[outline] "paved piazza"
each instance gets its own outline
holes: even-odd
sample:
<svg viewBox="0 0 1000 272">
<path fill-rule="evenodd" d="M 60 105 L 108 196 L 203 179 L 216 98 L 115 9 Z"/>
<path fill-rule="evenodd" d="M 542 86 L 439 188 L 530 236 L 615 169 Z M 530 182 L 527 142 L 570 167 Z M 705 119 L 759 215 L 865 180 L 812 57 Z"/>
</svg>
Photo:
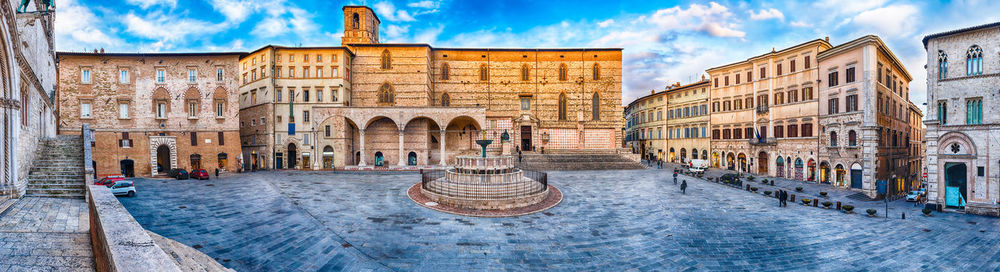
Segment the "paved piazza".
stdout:
<svg viewBox="0 0 1000 272">
<path fill-rule="evenodd" d="M 477 218 L 457 216 L 422 208 L 407 198 L 405 190 L 420 179 L 417 173 L 395 173 L 261 172 L 205 181 L 137 180 L 138 197 L 119 199 L 146 229 L 196 248 L 236 270 L 411 270 L 415 271 L 522 270 L 603 271 L 644 270 L 791 270 L 812 271 L 865 270 L 886 271 L 999 270 L 1000 266 L 1000 220 L 970 215 L 940 214 L 928 218 L 912 213 L 907 220 L 875 218 L 792 204 L 785 208 L 777 208 L 775 199 L 691 178 L 687 194 L 681 194 L 674 182 L 667 181 L 665 170 L 550 172 L 550 183 L 560 188 L 566 196 L 561 204 L 542 213 L 512 218 Z"/>
<path fill-rule="evenodd" d="M 0 271 L 94 271 L 93 253 L 90 242 L 88 208 L 84 199 L 67 199 L 28 197 L 22 199 L 0 215 Z"/>
</svg>

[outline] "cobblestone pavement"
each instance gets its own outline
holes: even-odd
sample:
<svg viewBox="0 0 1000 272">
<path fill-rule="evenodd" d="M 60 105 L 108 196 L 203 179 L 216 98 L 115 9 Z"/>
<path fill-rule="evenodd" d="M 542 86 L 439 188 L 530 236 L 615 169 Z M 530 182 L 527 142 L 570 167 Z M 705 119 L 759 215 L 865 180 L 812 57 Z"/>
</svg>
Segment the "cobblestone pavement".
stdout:
<svg viewBox="0 0 1000 272">
<path fill-rule="evenodd" d="M 94 262 L 89 233 L 89 221 L 87 205 L 83 199 L 68 199 L 27 197 L 20 200 L 0 216 L 0 271 L 94 271 Z"/>
<path fill-rule="evenodd" d="M 895 271 L 1000 270 L 1000 220 L 969 215 L 917 216 L 905 220 L 868 217 L 797 205 L 777 209 L 775 199 L 688 177 L 688 192 L 682 195 L 664 170 L 550 172 L 548 181 L 565 194 L 563 203 L 542 213 L 512 218 L 472 218 L 441 213 L 420 207 L 406 197 L 405 190 L 420 179 L 418 174 L 381 174 L 301 172 L 262 172 L 207 181 L 138 180 L 139 196 L 120 199 L 142 225 L 152 231 L 194 247 L 238 270 L 400 270 L 415 271 L 522 270 L 599 271 L 654 270 L 855 271 L 860 270 Z"/>
</svg>

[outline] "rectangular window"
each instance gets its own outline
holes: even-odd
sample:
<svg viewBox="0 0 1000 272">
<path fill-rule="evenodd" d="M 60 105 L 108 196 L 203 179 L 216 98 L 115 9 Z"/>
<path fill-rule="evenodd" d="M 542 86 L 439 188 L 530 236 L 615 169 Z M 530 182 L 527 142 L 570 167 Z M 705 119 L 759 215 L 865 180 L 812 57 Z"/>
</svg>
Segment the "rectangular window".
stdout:
<svg viewBox="0 0 1000 272">
<path fill-rule="evenodd" d="M 337 94 L 339 90 L 338 89 L 334 89 L 330 91 L 331 95 L 331 102 L 337 102 L 338 99 L 336 98 L 338 97 Z"/>
<path fill-rule="evenodd" d="M 282 93 L 284 92 L 280 91 L 276 91 L 278 92 L 275 92 L 276 98 L 275 98 L 277 102 L 281 102 L 282 100 Z"/>
<path fill-rule="evenodd" d="M 156 82 L 159 83 L 165 83 L 165 70 L 161 69 L 158 69 L 156 72 Z"/>
<path fill-rule="evenodd" d="M 166 110 L 167 110 L 165 102 L 158 102 L 157 105 L 157 118 L 162 119 L 166 118 Z"/>
<path fill-rule="evenodd" d="M 218 142 L 220 146 L 224 145 L 225 143 L 224 133 L 222 132 L 217 132 Z"/>
<path fill-rule="evenodd" d="M 122 119 L 128 119 L 129 117 L 129 104 L 127 103 L 119 103 L 119 118 Z"/>
<path fill-rule="evenodd" d="M 216 80 L 219 81 L 223 81 L 223 69 L 218 67 L 216 75 L 217 76 Z"/>
<path fill-rule="evenodd" d="M 80 108 L 81 118 L 91 118 L 91 106 L 90 102 L 82 102 Z"/>
<path fill-rule="evenodd" d="M 857 99 L 858 99 L 858 95 L 854 94 L 855 95 L 848 95 L 846 98 L 846 112 L 853 112 L 858 110 Z"/>
<path fill-rule="evenodd" d="M 316 92 L 317 102 L 322 102 L 323 100 L 323 91 L 321 90 L 317 90 Z"/>
<path fill-rule="evenodd" d="M 91 83 L 91 77 L 90 70 L 88 69 L 82 69 L 81 72 L 81 81 L 83 84 L 87 84 Z"/>
<path fill-rule="evenodd" d="M 308 54 L 304 54 L 303 58 L 303 62 L 309 62 L 309 56 Z"/>
<path fill-rule="evenodd" d="M 189 118 L 195 118 L 197 114 L 197 102 L 191 101 L 190 101 L 188 103 L 188 112 Z"/>
<path fill-rule="evenodd" d="M 854 67 L 848 67 L 846 71 L 846 83 L 850 83 L 855 82 L 855 72 L 856 68 Z"/>
<path fill-rule="evenodd" d="M 837 71 L 833 71 L 828 74 L 828 86 L 830 86 L 830 87 L 838 85 L 838 73 Z"/>
<path fill-rule="evenodd" d="M 938 115 L 938 119 L 941 125 L 946 125 L 947 123 L 947 106 L 946 101 L 943 100 L 938 102 L 937 107 L 938 105 L 937 111 Z"/>
<path fill-rule="evenodd" d="M 310 77 L 309 68 L 307 67 L 303 67 L 303 76 L 301 77 L 305 78 L 309 78 Z"/>
<path fill-rule="evenodd" d="M 782 64 L 778 63 L 780 64 L 777 64 L 776 71 L 776 76 L 778 76 L 782 75 Z"/>
<path fill-rule="evenodd" d="M 289 67 L 289 71 L 288 74 L 289 78 L 295 78 L 295 71 L 294 67 Z"/>
<path fill-rule="evenodd" d="M 217 102 L 216 105 L 216 117 L 220 117 L 219 118 L 223 117 L 224 109 L 224 103 L 220 102 Z"/>
<path fill-rule="evenodd" d="M 795 72 L 796 66 L 795 60 L 793 58 L 791 61 L 790 59 L 790 64 L 789 69 L 790 67 L 789 71 L 790 73 Z"/>
<path fill-rule="evenodd" d="M 129 79 L 128 70 L 121 69 L 119 73 L 119 83 L 122 84 L 127 84 L 129 83 Z"/>
<path fill-rule="evenodd" d="M 805 137 L 811 137 L 813 136 L 812 125 L 811 123 L 806 123 L 802 124 L 802 136 Z"/>
<path fill-rule="evenodd" d="M 810 60 L 810 56 L 805 56 L 804 59 L 804 69 L 809 69 L 811 66 Z"/>
<path fill-rule="evenodd" d="M 765 79 L 766 77 L 766 69 L 765 67 L 761 67 L 760 70 L 760 77 L 761 79 Z"/>
<path fill-rule="evenodd" d="M 788 137 L 798 137 L 798 125 L 793 124 L 787 126 L 787 131 Z"/>
<path fill-rule="evenodd" d="M 319 78 L 323 78 L 324 76 L 324 72 L 322 67 L 316 67 L 316 76 Z"/>
<path fill-rule="evenodd" d="M 303 111 L 303 121 L 306 122 L 310 122 L 310 118 L 309 111 Z"/>
<path fill-rule="evenodd" d="M 310 94 L 309 90 L 304 90 L 303 93 L 303 98 L 304 102 L 309 102 L 310 100 Z"/>
<path fill-rule="evenodd" d="M 305 146 L 306 145 L 311 145 L 310 134 L 303 134 L 303 138 Z"/>
<path fill-rule="evenodd" d="M 741 75 L 737 73 L 735 76 L 735 84 L 739 84 L 741 83 L 741 79 L 740 77 Z"/>
<path fill-rule="evenodd" d="M 198 142 L 197 132 L 190 132 L 190 136 L 191 146 L 197 146 Z"/>
<path fill-rule="evenodd" d="M 196 71 L 193 69 L 189 69 L 188 72 L 188 79 L 189 83 L 195 83 L 196 81 Z"/>
<path fill-rule="evenodd" d="M 982 124 L 982 118 L 983 114 L 982 105 L 982 98 L 973 98 L 975 99 L 970 99 L 966 101 L 967 118 L 967 124 Z"/>
<path fill-rule="evenodd" d="M 331 70 L 331 77 L 338 77 L 338 68 L 336 67 L 331 67 L 330 72 Z"/>
<path fill-rule="evenodd" d="M 834 99 L 829 99 L 828 104 L 828 114 L 837 114 L 839 110 L 838 101 L 839 103 L 838 98 L 832 98 Z"/>
<path fill-rule="evenodd" d="M 729 76 L 725 76 L 724 78 L 724 82 L 725 86 L 729 86 Z"/>
<path fill-rule="evenodd" d="M 712 139 L 720 139 L 721 137 L 720 132 L 721 131 L 717 129 L 713 129 L 712 132 Z"/>
<path fill-rule="evenodd" d="M 784 127 L 780 125 L 776 125 L 778 126 L 774 126 L 773 131 L 774 129 L 774 134 L 775 138 L 783 138 L 784 136 Z"/>
<path fill-rule="evenodd" d="M 294 62 L 294 54 L 289 54 L 288 58 L 289 62 Z"/>
<path fill-rule="evenodd" d="M 530 98 L 528 97 L 523 97 L 519 100 L 521 101 L 521 110 L 530 110 Z"/>
<path fill-rule="evenodd" d="M 331 137 L 331 126 L 329 125 L 325 125 L 325 137 Z"/>
</svg>

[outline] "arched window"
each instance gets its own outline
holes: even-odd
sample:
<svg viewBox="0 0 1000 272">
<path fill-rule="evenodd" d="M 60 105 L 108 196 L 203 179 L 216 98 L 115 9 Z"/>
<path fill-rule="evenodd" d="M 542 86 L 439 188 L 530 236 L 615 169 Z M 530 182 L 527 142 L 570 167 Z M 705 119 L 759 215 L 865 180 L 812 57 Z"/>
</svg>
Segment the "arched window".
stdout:
<svg viewBox="0 0 1000 272">
<path fill-rule="evenodd" d="M 391 55 L 389 51 L 385 49 L 382 53 L 381 58 L 381 69 L 386 70 L 391 69 Z"/>
<path fill-rule="evenodd" d="M 377 95 L 379 105 L 394 105 L 394 91 L 392 86 L 388 83 L 384 83 L 379 89 Z"/>
<path fill-rule="evenodd" d="M 565 93 L 561 93 L 559 97 L 558 104 L 558 120 L 567 120 L 567 97 Z"/>
<path fill-rule="evenodd" d="M 972 45 L 967 52 L 967 75 L 982 75 L 982 49 L 976 45 Z"/>
<path fill-rule="evenodd" d="M 600 78 L 600 69 L 599 65 L 595 63 L 592 68 L 592 79 L 595 80 L 599 80 Z"/>
<path fill-rule="evenodd" d="M 441 106 L 444 107 L 449 107 L 450 105 L 450 96 L 447 94 L 449 93 L 443 93 L 441 96 Z"/>
<path fill-rule="evenodd" d="M 831 130 L 830 136 L 830 140 L 831 146 L 835 146 L 834 147 L 838 146 L 837 139 L 837 133 L 832 131 Z"/>
<path fill-rule="evenodd" d="M 352 17 L 352 25 L 354 29 L 358 29 L 360 26 L 359 14 L 358 13 L 354 13 Z"/>
<path fill-rule="evenodd" d="M 558 79 L 561 81 L 566 81 L 568 76 L 567 74 L 568 72 L 567 66 L 564 64 L 560 64 L 558 72 Z"/>
<path fill-rule="evenodd" d="M 443 63 L 441 67 L 441 79 L 444 80 L 448 80 L 450 77 L 450 71 L 449 66 L 447 63 Z"/>
<path fill-rule="evenodd" d="M 939 49 L 938 60 L 938 77 L 939 79 L 943 79 L 947 78 L 947 54 L 940 50 Z"/>
<path fill-rule="evenodd" d="M 521 80 L 524 81 L 529 81 L 530 79 L 530 67 L 526 64 L 524 65 L 522 65 L 521 72 Z"/>
<path fill-rule="evenodd" d="M 850 130 L 849 133 L 849 146 L 857 146 L 857 134 L 854 130 Z"/>
<path fill-rule="evenodd" d="M 592 119 L 595 120 L 600 120 L 600 100 L 599 93 L 595 92 L 592 97 Z"/>
<path fill-rule="evenodd" d="M 487 81 L 488 79 L 488 74 L 487 65 L 485 64 L 481 64 L 479 70 L 479 77 L 481 81 Z"/>
</svg>

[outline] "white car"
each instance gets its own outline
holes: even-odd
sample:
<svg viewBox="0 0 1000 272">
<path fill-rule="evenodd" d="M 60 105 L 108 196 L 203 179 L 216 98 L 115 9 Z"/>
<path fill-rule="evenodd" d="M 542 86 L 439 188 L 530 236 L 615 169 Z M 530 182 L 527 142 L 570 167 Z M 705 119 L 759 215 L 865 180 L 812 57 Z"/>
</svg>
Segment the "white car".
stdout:
<svg viewBox="0 0 1000 272">
<path fill-rule="evenodd" d="M 709 168 L 709 162 L 708 160 L 698 159 L 694 159 L 689 162 L 689 170 L 694 173 L 702 173 Z"/>
<path fill-rule="evenodd" d="M 910 202 L 914 202 L 918 201 L 920 196 L 921 196 L 921 192 L 919 191 L 910 191 L 906 196 L 906 201 Z"/>
<path fill-rule="evenodd" d="M 135 187 L 132 181 L 124 180 L 116 182 L 110 187 L 112 194 L 117 196 L 120 195 L 125 195 L 129 197 L 134 197 L 136 193 Z"/>
</svg>

